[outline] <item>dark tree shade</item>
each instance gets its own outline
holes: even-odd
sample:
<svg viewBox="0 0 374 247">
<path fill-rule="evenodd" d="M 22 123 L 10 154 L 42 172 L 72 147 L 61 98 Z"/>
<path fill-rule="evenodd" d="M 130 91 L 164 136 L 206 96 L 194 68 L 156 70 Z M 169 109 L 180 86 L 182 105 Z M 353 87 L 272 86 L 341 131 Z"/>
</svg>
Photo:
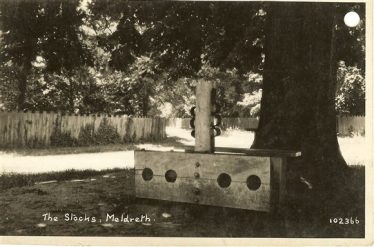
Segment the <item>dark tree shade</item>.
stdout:
<svg viewBox="0 0 374 247">
<path fill-rule="evenodd" d="M 79 70 L 81 66 L 92 65 L 92 57 L 84 41 L 84 33 L 79 29 L 84 21 L 84 15 L 83 11 L 79 9 L 80 1 L 76 0 L 67 1 L 63 0 L 59 1 L 34 1 L 6 1 L 0 2 L 1 17 L 0 17 L 4 47 L 1 51 L 1 61 L 3 61 L 3 66 L 12 66 L 11 73 L 7 75 L 16 79 L 18 88 L 17 93 L 18 97 L 17 108 L 21 110 L 27 109 L 27 89 L 32 72 L 33 67 L 32 63 L 36 60 L 37 56 L 43 57 L 45 64 L 44 73 L 55 72 L 61 74 L 66 72 L 68 79 L 75 70 Z M 71 81 L 68 90 L 69 90 L 71 110 L 73 109 L 74 85 Z"/>
<path fill-rule="evenodd" d="M 365 14 L 365 4 L 355 3 L 357 4 L 349 3 L 338 3 L 336 10 L 336 42 L 337 51 L 336 59 L 338 60 L 345 61 L 345 65 L 352 66 L 357 65 L 358 68 L 365 70 L 365 25 L 366 21 Z M 345 25 L 344 20 L 344 15 L 350 11 L 355 11 L 360 17 L 361 21 L 359 25 L 353 28 Z"/>
<path fill-rule="evenodd" d="M 15 76 L 17 77 L 17 84 L 18 92 L 17 107 L 20 111 L 24 109 L 27 81 L 27 77 L 30 73 L 31 68 L 38 51 L 38 38 L 43 34 L 43 29 L 39 18 L 40 10 L 40 6 L 37 2 L 27 1 L 19 1 L 15 2 L 7 1 L 2 1 L 0 4 L 0 13 L 1 11 L 0 21 L 2 25 L 4 47 L 1 51 L 1 55 L 0 60 L 4 62 L 11 62 L 14 67 Z"/>
<path fill-rule="evenodd" d="M 230 3 L 204 2 L 174 2 L 145 1 L 141 2 L 118 2 L 118 7 L 122 9 L 122 14 L 116 31 L 106 39 L 101 40 L 101 44 L 112 52 L 111 64 L 115 69 L 126 70 L 139 54 L 151 54 L 157 61 L 163 71 L 167 71 L 175 78 L 186 76 L 195 76 L 204 62 L 209 62 L 214 66 L 224 70 L 228 68 L 236 68 L 243 72 L 257 70 L 262 61 L 263 41 L 263 27 L 265 12 L 261 9 L 262 3 L 243 3 L 234 2 Z M 97 19 L 104 14 L 111 16 L 108 10 L 111 5 L 104 7 L 101 1 L 93 1 L 91 6 L 93 14 Z M 118 10 L 113 14 L 112 19 L 118 18 Z"/>
<path fill-rule="evenodd" d="M 47 65 L 46 69 L 49 71 L 61 73 L 64 68 L 67 71 L 72 71 L 83 65 L 92 65 L 92 58 L 86 46 L 82 41 L 83 37 L 83 33 L 79 29 L 83 22 L 84 15 L 82 11 L 78 10 L 79 4 L 79 0 L 73 0 L 69 1 L 47 1 L 44 5 L 44 15 L 42 19 L 45 31 L 41 42 L 42 46 L 41 49 Z"/>
</svg>

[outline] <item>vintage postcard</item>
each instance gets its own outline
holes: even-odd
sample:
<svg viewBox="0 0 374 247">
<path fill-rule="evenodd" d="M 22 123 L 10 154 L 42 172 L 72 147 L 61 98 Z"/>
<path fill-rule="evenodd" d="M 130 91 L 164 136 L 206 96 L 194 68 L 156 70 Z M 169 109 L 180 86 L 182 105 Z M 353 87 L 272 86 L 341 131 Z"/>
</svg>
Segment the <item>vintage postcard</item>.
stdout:
<svg viewBox="0 0 374 247">
<path fill-rule="evenodd" d="M 136 1 L 108 0 L 0 0 L 0 244 L 97 245 L 349 245 L 373 246 L 373 164 L 372 7 L 372 1 Z"/>
</svg>

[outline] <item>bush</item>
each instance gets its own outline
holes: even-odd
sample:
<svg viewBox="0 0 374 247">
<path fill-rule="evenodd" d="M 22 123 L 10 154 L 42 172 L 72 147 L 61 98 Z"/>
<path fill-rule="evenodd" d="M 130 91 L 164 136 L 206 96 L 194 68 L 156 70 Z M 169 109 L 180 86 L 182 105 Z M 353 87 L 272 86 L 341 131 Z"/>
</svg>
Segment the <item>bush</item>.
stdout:
<svg viewBox="0 0 374 247">
<path fill-rule="evenodd" d="M 108 124 L 108 121 L 105 117 L 102 122 L 101 122 L 97 131 L 94 135 L 93 138 L 95 143 L 101 145 L 119 143 L 121 143 L 121 139 L 116 129 L 112 126 Z"/>
<path fill-rule="evenodd" d="M 93 124 L 89 124 L 81 128 L 81 130 L 78 139 L 78 143 L 80 146 L 99 145 L 105 145 L 109 144 L 122 143 L 121 139 L 117 131 L 113 126 L 109 125 L 107 118 L 104 118 L 101 122 L 96 132 L 95 132 Z"/>
<path fill-rule="evenodd" d="M 87 146 L 91 145 L 95 143 L 94 130 L 94 125 L 92 124 L 88 124 L 83 127 L 82 126 L 78 137 L 78 142 L 79 146 Z"/>
<path fill-rule="evenodd" d="M 109 125 L 108 121 L 105 117 L 101 122 L 96 132 L 95 132 L 94 128 L 94 124 L 88 124 L 81 128 L 78 139 L 71 137 L 71 132 L 61 132 L 56 124 L 53 134 L 51 136 L 51 146 L 67 147 L 70 146 L 84 146 L 99 145 L 103 145 L 119 143 L 123 143 L 119 135 L 116 130 L 113 126 Z"/>
<path fill-rule="evenodd" d="M 62 147 L 77 146 L 78 144 L 76 139 L 72 137 L 71 136 L 70 132 L 65 132 L 57 131 L 52 134 L 50 139 L 51 143 L 51 146 L 56 147 Z"/>
<path fill-rule="evenodd" d="M 365 115 L 365 79 L 362 71 L 356 67 L 346 66 L 344 62 L 340 62 L 340 64 L 337 75 L 337 89 L 335 101 L 336 109 L 339 114 L 361 115 Z"/>
</svg>

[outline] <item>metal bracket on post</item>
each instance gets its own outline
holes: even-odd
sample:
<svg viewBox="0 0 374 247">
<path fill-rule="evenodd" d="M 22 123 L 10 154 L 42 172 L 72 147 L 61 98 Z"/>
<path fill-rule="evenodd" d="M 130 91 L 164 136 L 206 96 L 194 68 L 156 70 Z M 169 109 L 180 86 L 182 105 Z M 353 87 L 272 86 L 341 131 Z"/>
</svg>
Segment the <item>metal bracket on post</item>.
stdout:
<svg viewBox="0 0 374 247">
<path fill-rule="evenodd" d="M 139 151 L 135 151 L 135 171 L 136 197 L 197 204 L 246 209 L 267 212 L 282 212 L 286 194 L 286 159 L 293 157 L 299 157 L 302 153 L 297 151 L 250 149 L 222 147 L 215 147 L 215 137 L 221 134 L 220 126 L 222 121 L 220 114 L 220 107 L 216 100 L 217 89 L 215 83 L 211 81 L 199 80 L 196 87 L 196 106 L 192 108 L 190 112 L 192 117 L 190 123 L 192 130 L 191 134 L 195 139 L 195 146 L 186 146 L 185 152 Z"/>
</svg>

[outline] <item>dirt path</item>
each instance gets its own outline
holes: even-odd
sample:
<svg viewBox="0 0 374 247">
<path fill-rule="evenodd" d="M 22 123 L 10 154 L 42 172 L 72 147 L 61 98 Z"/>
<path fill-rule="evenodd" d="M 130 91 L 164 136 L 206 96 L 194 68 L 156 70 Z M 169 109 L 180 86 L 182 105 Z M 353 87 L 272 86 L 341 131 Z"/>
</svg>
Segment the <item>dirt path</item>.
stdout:
<svg viewBox="0 0 374 247">
<path fill-rule="evenodd" d="M 53 155 L 37 156 L 24 156 L 11 153 L 9 154 L 0 152 L 0 173 L 8 172 L 21 173 L 36 173 L 58 171 L 63 171 L 69 169 L 83 170 L 88 169 L 99 170 L 115 168 L 130 168 L 134 167 L 134 151 L 118 151 L 116 152 L 86 153 L 76 154 Z M 339 138 L 340 147 L 347 162 L 351 165 L 364 165 L 367 160 L 368 153 L 365 148 L 365 140 L 361 137 L 353 138 Z M 223 135 L 216 138 L 216 146 L 225 147 L 250 148 L 253 138 L 253 132 L 234 130 L 225 132 L 224 131 Z M 173 128 L 167 128 L 167 134 L 168 138 L 174 139 L 178 145 L 194 145 L 194 139 L 190 134 L 189 130 Z M 140 148 L 151 150 L 167 151 L 171 149 L 177 149 L 176 146 L 169 146 L 149 144 L 140 144 L 135 147 Z"/>
<path fill-rule="evenodd" d="M 57 155 L 35 156 L 22 156 L 14 154 L 2 154 L 0 157 L 0 172 L 29 173 L 38 173 L 56 171 L 62 171 L 70 169 L 84 170 L 87 169 L 99 170 L 117 168 L 130 168 L 134 166 L 134 151 L 119 151 L 117 152 L 94 153 L 74 154 Z"/>
<path fill-rule="evenodd" d="M 114 152 L 87 153 L 75 154 L 49 155 L 42 156 L 20 155 L 13 153 L 0 153 L 0 173 L 37 173 L 57 171 L 62 171 L 70 169 L 83 170 L 88 169 L 99 170 L 117 168 L 130 168 L 134 167 L 134 151 L 118 151 Z M 217 145 L 221 146 L 248 147 L 248 139 L 251 143 L 250 135 L 246 132 L 239 131 L 233 132 L 228 136 L 221 136 L 217 138 Z M 173 138 L 177 140 L 178 145 L 193 145 L 195 140 L 191 136 L 189 130 L 171 128 L 167 128 L 168 138 Z M 168 151 L 169 150 L 179 148 L 172 146 L 165 146 L 148 143 L 149 144 L 140 144 L 135 147 L 140 148 L 144 148 L 150 150 Z"/>
</svg>

